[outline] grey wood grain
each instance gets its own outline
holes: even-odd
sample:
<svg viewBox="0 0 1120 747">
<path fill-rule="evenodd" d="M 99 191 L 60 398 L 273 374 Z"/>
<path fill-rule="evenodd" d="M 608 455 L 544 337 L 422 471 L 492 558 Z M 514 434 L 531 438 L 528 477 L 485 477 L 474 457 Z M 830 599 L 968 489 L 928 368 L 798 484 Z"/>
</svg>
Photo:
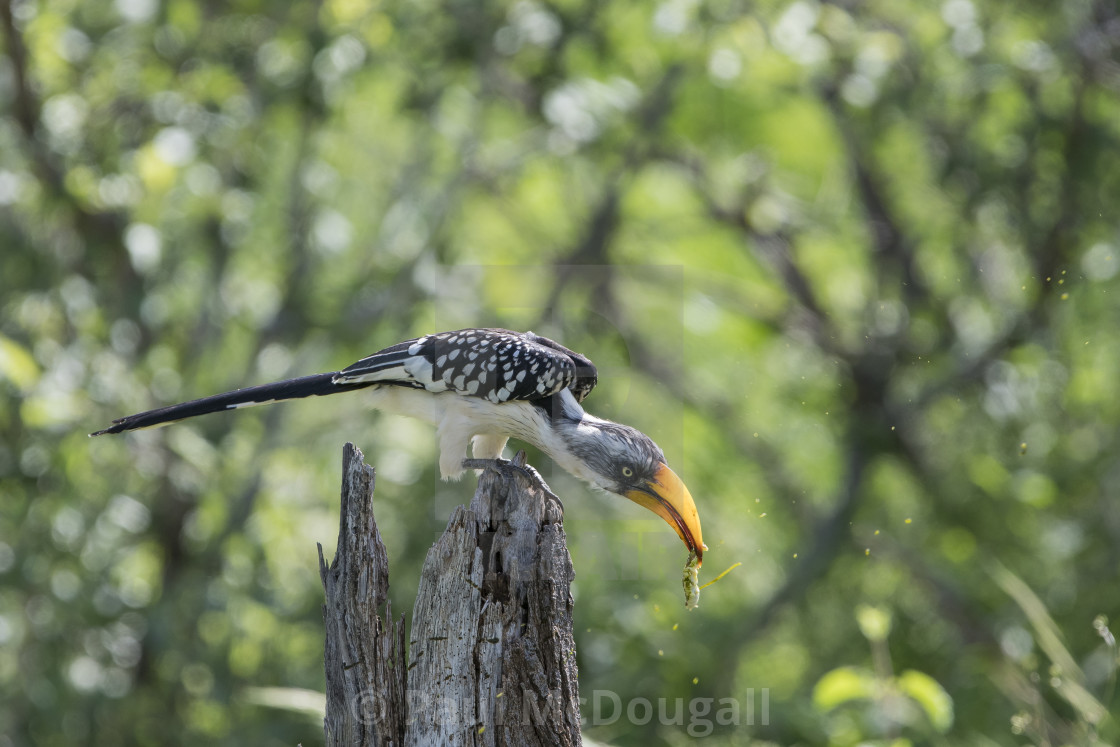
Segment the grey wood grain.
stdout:
<svg viewBox="0 0 1120 747">
<path fill-rule="evenodd" d="M 371 510 L 374 476 L 357 449 L 348 443 L 344 452 L 344 477 L 338 553 L 328 570 L 320 552 L 320 567 L 327 598 L 323 613 L 326 625 L 327 713 L 325 724 L 328 745 L 581 745 L 579 703 L 570 588 L 574 575 L 557 504 L 518 470 L 483 471 L 470 508 L 456 507 L 445 531 L 429 551 L 423 567 L 414 611 L 406 667 L 402 621 L 390 622 L 387 559 Z M 384 603 L 385 617 L 377 616 Z"/>
</svg>

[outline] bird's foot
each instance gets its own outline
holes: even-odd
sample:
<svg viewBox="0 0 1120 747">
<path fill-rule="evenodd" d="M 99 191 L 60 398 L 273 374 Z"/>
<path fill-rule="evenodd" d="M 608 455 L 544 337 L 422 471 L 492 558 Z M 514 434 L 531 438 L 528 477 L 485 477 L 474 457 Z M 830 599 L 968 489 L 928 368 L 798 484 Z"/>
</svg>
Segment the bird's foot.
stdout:
<svg viewBox="0 0 1120 747">
<path fill-rule="evenodd" d="M 533 485 L 543 492 L 546 497 L 557 504 L 562 517 L 564 509 L 562 501 L 550 488 L 538 471 L 526 462 L 526 456 L 524 450 L 519 450 L 512 460 L 506 460 L 501 458 L 487 459 L 465 458 L 461 465 L 467 469 L 492 470 L 503 477 L 508 478 L 516 472 L 528 480 Z"/>
</svg>

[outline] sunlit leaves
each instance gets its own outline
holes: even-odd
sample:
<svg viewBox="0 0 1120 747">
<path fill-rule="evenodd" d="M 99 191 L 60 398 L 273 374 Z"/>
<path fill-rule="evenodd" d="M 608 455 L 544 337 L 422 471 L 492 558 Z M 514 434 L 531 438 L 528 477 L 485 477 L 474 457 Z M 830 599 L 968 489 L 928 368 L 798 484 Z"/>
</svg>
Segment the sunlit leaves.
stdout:
<svg viewBox="0 0 1120 747">
<path fill-rule="evenodd" d="M 856 610 L 856 617 L 860 630 L 871 645 L 876 661 L 876 669 L 848 666 L 831 670 L 819 679 L 813 689 L 813 705 L 829 717 L 829 730 L 837 742 L 846 743 L 855 733 L 888 735 L 903 726 L 916 735 L 931 731 L 943 733 L 950 729 L 954 720 L 953 700 L 943 686 L 927 674 L 911 669 L 906 670 L 895 676 L 885 669 L 889 661 L 885 653 L 891 626 L 891 612 L 884 608 L 861 604 Z M 834 713 L 843 706 L 863 713 L 864 725 L 853 730 L 853 724 Z"/>
<path fill-rule="evenodd" d="M 37 381 L 40 375 L 40 370 L 31 354 L 22 346 L 14 340 L 0 336 L 0 376 L 24 392 L 31 389 Z"/>
<path fill-rule="evenodd" d="M 823 710 L 830 710 L 845 703 L 855 700 L 869 699 L 876 693 L 876 685 L 873 675 L 868 671 L 850 667 L 830 671 L 818 681 L 814 689 L 813 701 L 816 706 Z"/>
<path fill-rule="evenodd" d="M 379 473 L 378 514 L 393 562 L 395 608 L 407 610 L 422 554 L 470 486 L 437 484 L 432 430 L 331 398 L 247 411 L 114 441 L 84 437 L 107 418 L 214 391 L 342 366 L 374 349 L 434 329 L 487 323 L 536 329 L 591 355 L 607 373 L 588 409 L 644 427 L 663 445 L 700 505 L 712 556 L 744 567 L 705 592 L 704 615 L 669 619 L 679 559 L 625 510 L 559 476 L 577 568 L 581 688 L 721 697 L 770 687 L 770 724 L 715 733 L 710 741 L 886 742 L 885 718 L 914 740 L 1045 739 L 1098 713 L 1070 684 L 1069 659 L 1086 671 L 1085 692 L 1103 700 L 1092 621 L 1113 589 L 1115 435 L 1120 406 L 1115 205 L 1120 204 L 1120 107 L 1109 67 L 1116 51 L 1106 4 L 1000 6 L 977 0 L 835 4 L 806 0 L 445 3 L 439 0 L 236 3 L 219 9 L 184 0 L 14 4 L 28 59 L 20 74 L 3 39 L 0 199 L 0 719 L 27 713 L 26 743 L 166 742 L 169 730 L 194 743 L 313 743 L 317 730 L 236 700 L 240 685 L 319 687 L 319 592 L 312 540 L 332 540 L 338 442 L 362 439 Z M 1013 604 L 977 566 L 998 556 L 1036 593 Z M 623 724 L 595 736 L 623 745 L 679 738 L 674 729 Z M 1007 661 L 1040 689 L 995 690 L 1005 679 Z M 1024 692 L 1082 716 L 1038 717 Z M 888 645 L 898 669 L 865 662 L 867 644 Z M 850 514 L 843 513 L 853 463 L 863 462 Z M 607 541 L 612 575 L 588 570 Z M 850 617 L 854 599 L 867 599 L 861 624 Z"/>
</svg>

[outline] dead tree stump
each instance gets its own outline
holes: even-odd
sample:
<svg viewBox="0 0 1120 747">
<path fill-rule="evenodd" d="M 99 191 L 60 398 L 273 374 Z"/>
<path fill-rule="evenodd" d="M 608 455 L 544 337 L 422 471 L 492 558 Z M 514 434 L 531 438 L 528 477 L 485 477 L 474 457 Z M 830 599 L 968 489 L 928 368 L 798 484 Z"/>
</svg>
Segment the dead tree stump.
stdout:
<svg viewBox="0 0 1120 747">
<path fill-rule="evenodd" d="M 403 618 L 392 622 L 387 596 L 389 586 L 387 556 L 373 516 L 374 472 L 351 443 L 343 451 L 343 486 L 338 549 L 329 569 L 319 548 L 320 571 L 326 594 L 324 607 L 327 698 L 325 729 L 327 745 L 580 745 L 580 719 L 570 587 L 574 574 L 558 507 L 517 470 L 505 475 L 484 471 L 469 508 L 456 507 L 444 533 L 427 554 L 417 595 L 406 659 Z"/>
</svg>

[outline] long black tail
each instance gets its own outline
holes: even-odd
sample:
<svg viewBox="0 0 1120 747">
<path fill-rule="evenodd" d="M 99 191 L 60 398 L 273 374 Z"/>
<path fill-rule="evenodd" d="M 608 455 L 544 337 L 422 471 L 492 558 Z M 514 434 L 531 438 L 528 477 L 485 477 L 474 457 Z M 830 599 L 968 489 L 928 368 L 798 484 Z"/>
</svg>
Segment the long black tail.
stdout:
<svg viewBox="0 0 1120 747">
<path fill-rule="evenodd" d="M 367 383 L 333 384 L 333 379 L 337 374 L 332 372 L 313 375 L 241 389 L 132 415 L 114 420 L 112 426 L 89 435 L 94 436 L 117 433 L 165 424 L 209 413 L 284 400 L 326 395 L 363 388 L 375 384 Z"/>
</svg>

